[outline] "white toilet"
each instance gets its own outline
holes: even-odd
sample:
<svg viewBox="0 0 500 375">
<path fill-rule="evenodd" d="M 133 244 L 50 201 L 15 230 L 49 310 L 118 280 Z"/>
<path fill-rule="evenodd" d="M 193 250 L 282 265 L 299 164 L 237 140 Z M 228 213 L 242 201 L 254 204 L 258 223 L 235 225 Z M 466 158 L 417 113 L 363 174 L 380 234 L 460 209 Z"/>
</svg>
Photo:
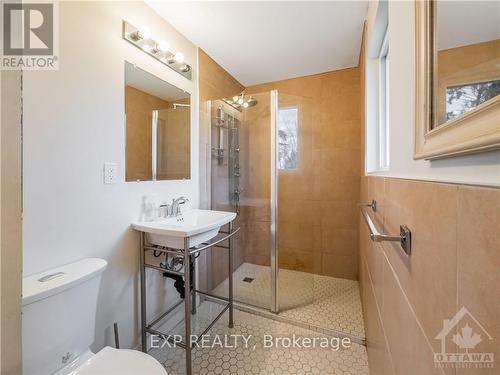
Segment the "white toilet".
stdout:
<svg viewBox="0 0 500 375">
<path fill-rule="evenodd" d="M 107 261 L 96 258 L 90 258 L 23 278 L 22 338 L 23 342 L 23 375 L 47 375 L 51 374 L 64 375 L 74 374 L 83 375 L 151 375 L 165 375 L 166 371 L 160 363 L 149 355 L 139 351 L 106 347 L 97 353 L 92 353 L 89 347 L 94 340 L 97 297 L 102 273 L 107 265 Z"/>
</svg>

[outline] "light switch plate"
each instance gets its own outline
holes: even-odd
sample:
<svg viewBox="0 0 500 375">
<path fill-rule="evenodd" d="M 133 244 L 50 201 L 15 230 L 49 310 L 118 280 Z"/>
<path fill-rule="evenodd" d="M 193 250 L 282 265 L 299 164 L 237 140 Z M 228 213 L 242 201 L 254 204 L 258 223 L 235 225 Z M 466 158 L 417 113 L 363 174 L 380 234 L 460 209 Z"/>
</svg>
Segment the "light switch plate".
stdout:
<svg viewBox="0 0 500 375">
<path fill-rule="evenodd" d="M 118 182 L 118 164 L 116 163 L 105 162 L 104 165 L 104 183 L 107 184 L 114 184 Z"/>
</svg>

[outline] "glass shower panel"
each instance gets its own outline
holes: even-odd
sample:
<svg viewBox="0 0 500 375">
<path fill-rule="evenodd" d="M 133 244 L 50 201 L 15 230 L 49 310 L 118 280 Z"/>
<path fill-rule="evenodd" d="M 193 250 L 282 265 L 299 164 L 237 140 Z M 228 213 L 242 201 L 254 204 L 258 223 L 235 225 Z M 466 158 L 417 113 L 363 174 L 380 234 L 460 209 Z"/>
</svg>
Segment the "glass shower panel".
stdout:
<svg viewBox="0 0 500 375">
<path fill-rule="evenodd" d="M 156 145 L 153 139 L 153 146 L 156 146 L 156 152 L 153 152 L 153 158 L 156 153 L 156 158 L 154 168 L 154 172 L 157 180 L 177 180 L 189 178 L 190 174 L 190 161 L 189 157 L 190 147 L 190 135 L 188 130 L 190 122 L 190 111 L 189 106 L 184 105 L 155 111 L 153 118 L 156 118 L 156 135 L 152 134 L 156 139 Z"/>
<path fill-rule="evenodd" d="M 234 224 L 242 229 L 234 241 L 234 297 L 236 301 L 266 309 L 271 309 L 272 291 L 273 281 L 271 275 L 271 202 L 271 112 L 270 93 L 252 95 L 257 104 L 238 110 L 221 100 L 211 101 L 211 146 L 212 150 L 211 173 L 212 180 L 211 189 L 211 208 L 239 213 Z M 214 295 L 227 295 L 227 254 L 215 248 L 211 253 L 209 264 L 209 279 Z"/>
<path fill-rule="evenodd" d="M 278 249 L 279 279 L 278 304 L 279 312 L 285 314 L 292 310 L 296 313 L 300 313 L 301 306 L 309 306 L 314 300 L 314 288 L 315 274 L 320 274 L 321 260 L 321 232 L 319 224 L 320 217 L 319 212 L 321 208 L 316 199 L 314 186 L 315 172 L 313 165 L 312 129 L 313 125 L 313 113 L 312 100 L 306 97 L 290 95 L 279 92 L 278 97 L 277 124 L 277 151 L 278 191 Z"/>
</svg>

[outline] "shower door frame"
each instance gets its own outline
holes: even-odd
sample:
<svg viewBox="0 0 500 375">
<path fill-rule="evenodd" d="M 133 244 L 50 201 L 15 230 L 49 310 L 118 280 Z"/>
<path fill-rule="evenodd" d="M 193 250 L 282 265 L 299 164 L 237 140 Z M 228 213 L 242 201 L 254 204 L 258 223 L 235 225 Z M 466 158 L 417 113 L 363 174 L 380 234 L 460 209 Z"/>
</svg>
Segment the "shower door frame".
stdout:
<svg viewBox="0 0 500 375">
<path fill-rule="evenodd" d="M 252 307 L 266 310 L 276 314 L 279 313 L 279 266 L 278 235 L 278 142 L 278 115 L 279 111 L 278 90 L 270 90 L 270 150 L 271 154 L 270 177 L 270 259 L 271 285 L 271 294 L 268 308 L 257 306 L 240 301 L 236 301 L 237 303 Z M 213 170 L 210 170 L 209 177 L 210 175 L 209 190 L 209 206 L 213 207 L 211 187 Z M 209 101 L 207 109 L 210 114 L 212 111 L 212 101 Z M 212 132 L 209 132 L 209 138 L 210 145 L 212 148 Z M 211 115 L 209 126 L 211 127 Z"/>
<path fill-rule="evenodd" d="M 278 118 L 278 90 L 271 90 L 270 95 L 270 127 L 271 135 L 270 139 L 271 155 L 271 165 L 270 180 L 271 184 L 270 191 L 270 223 L 271 245 L 270 253 L 271 275 L 271 292 L 270 311 L 274 313 L 279 313 L 279 262 L 278 239 L 278 171 L 277 165 L 278 155 L 278 149 L 277 145 L 278 139 L 278 128 L 277 124 Z"/>
</svg>

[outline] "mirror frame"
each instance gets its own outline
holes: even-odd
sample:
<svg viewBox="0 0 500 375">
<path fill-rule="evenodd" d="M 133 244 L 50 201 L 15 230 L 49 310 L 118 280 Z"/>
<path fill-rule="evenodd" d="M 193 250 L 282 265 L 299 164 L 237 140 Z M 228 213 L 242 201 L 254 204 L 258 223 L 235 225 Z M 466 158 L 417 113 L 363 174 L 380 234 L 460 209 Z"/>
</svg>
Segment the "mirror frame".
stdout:
<svg viewBox="0 0 500 375">
<path fill-rule="evenodd" d="M 433 128 L 435 95 L 435 64 L 437 52 L 435 46 L 435 25 L 436 19 L 435 14 L 436 0 L 415 0 L 415 60 L 416 64 L 415 87 L 415 142 L 414 159 L 424 159 L 429 160 L 445 158 L 500 149 L 500 95 L 453 119 Z"/>
</svg>

